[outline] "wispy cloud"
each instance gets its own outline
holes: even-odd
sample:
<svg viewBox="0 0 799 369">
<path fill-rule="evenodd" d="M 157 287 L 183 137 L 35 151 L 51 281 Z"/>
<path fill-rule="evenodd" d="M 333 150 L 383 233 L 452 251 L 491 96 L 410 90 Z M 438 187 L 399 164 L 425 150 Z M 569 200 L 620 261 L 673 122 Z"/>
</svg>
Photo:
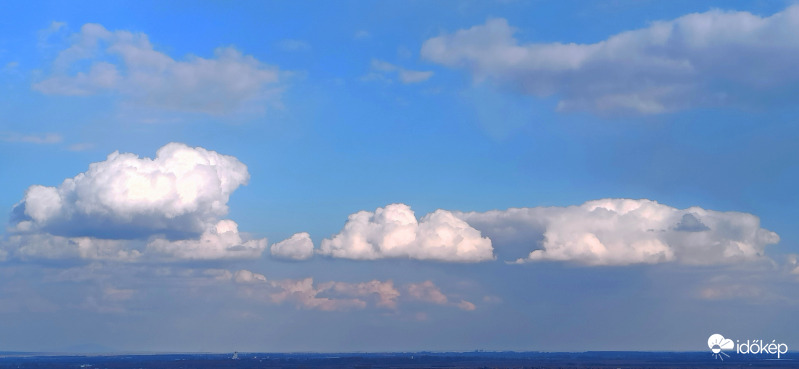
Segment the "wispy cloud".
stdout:
<svg viewBox="0 0 799 369">
<path fill-rule="evenodd" d="M 584 110 L 600 113 L 622 113 L 655 114 L 697 107 L 760 104 L 768 103 L 761 96 L 765 94 L 780 94 L 795 102 L 799 95 L 794 87 L 799 79 L 799 73 L 795 67 L 799 61 L 799 40 L 795 36 L 799 30 L 799 6 L 793 6 L 766 18 L 747 12 L 714 10 L 686 15 L 674 20 L 653 22 L 649 27 L 620 33 L 594 44 L 558 43 L 521 43 L 514 37 L 516 30 L 503 18 L 489 19 L 486 23 L 429 39 L 422 46 L 421 57 L 448 67 L 468 70 L 477 82 L 488 80 L 510 90 L 537 96 L 555 96 L 559 99 L 558 110 Z"/>
<path fill-rule="evenodd" d="M 91 95 L 103 93 L 115 93 L 132 103 L 152 108 L 214 114 L 226 114 L 238 112 L 251 102 L 261 107 L 277 100 L 281 90 L 282 74 L 276 67 L 267 65 L 251 56 L 245 55 L 233 47 L 222 47 L 215 50 L 213 58 L 190 56 L 183 60 L 176 60 L 164 53 L 156 50 L 145 34 L 120 30 L 111 32 L 98 24 L 86 24 L 70 38 L 71 44 L 59 53 L 52 66 L 52 73 L 34 84 L 32 88 L 45 94 L 64 95 Z"/>
<path fill-rule="evenodd" d="M 53 144 L 60 143 L 63 139 L 61 135 L 55 133 L 33 134 L 26 134 L 11 132 L 0 132 L 0 140 L 7 142 L 16 142 L 38 144 Z"/>
</svg>

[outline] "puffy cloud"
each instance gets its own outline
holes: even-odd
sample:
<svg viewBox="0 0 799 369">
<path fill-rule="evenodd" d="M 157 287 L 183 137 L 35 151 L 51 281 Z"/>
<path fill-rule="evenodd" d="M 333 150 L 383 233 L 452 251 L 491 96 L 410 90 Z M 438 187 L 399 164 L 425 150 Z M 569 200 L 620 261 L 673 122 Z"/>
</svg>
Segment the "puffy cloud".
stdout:
<svg viewBox="0 0 799 369">
<path fill-rule="evenodd" d="M 34 84 L 33 88 L 47 94 L 74 95 L 89 95 L 104 92 L 118 93 L 133 102 L 147 106 L 174 110 L 222 114 L 239 110 L 248 102 L 261 101 L 280 92 L 275 86 L 281 78 L 277 68 L 265 65 L 253 57 L 244 55 L 233 47 L 217 48 L 213 58 L 190 56 L 183 61 L 178 61 L 155 49 L 146 34 L 123 31 L 110 31 L 98 24 L 85 24 L 78 33 L 71 37 L 72 44 L 57 56 L 50 76 Z M 71 72 L 82 65 L 88 65 L 87 69 Z"/>
<path fill-rule="evenodd" d="M 371 63 L 371 70 L 373 71 L 364 78 L 368 80 L 383 80 L 388 82 L 391 81 L 389 75 L 396 74 L 397 78 L 404 84 L 410 84 L 424 82 L 433 76 L 434 72 L 430 71 L 419 71 L 409 70 L 387 62 L 375 59 L 373 59 Z"/>
<path fill-rule="evenodd" d="M 240 270 L 235 273 L 234 279 L 236 283 L 251 283 L 266 282 L 266 278 L 264 275 L 256 273 L 246 270 Z"/>
<path fill-rule="evenodd" d="M 481 237 L 481 233 L 448 211 L 438 210 L 425 216 L 418 222 L 411 208 L 404 204 L 392 204 L 373 212 L 363 211 L 350 215 L 342 231 L 331 239 L 324 239 L 318 253 L 334 257 L 364 260 L 371 260 L 385 258 L 406 258 L 452 262 L 480 262 L 494 259 L 493 250 L 490 239 Z"/>
<path fill-rule="evenodd" d="M 314 246 L 309 234 L 310 233 L 305 232 L 293 234 L 290 238 L 272 245 L 270 249 L 272 256 L 278 258 L 296 260 L 306 260 L 312 257 L 314 252 Z"/>
<path fill-rule="evenodd" d="M 3 244 L 16 255 L 23 258 L 69 258 L 131 260 L 141 256 L 136 244 L 148 240 L 143 250 L 150 254 L 185 259 L 251 258 L 260 256 L 266 246 L 266 239 L 244 240 L 233 220 L 218 220 L 228 212 L 227 204 L 230 194 L 250 178 L 245 165 L 235 158 L 198 147 L 194 148 L 178 143 L 170 143 L 159 149 L 155 158 L 140 158 L 136 155 L 114 152 L 104 161 L 91 164 L 89 170 L 65 181 L 57 187 L 34 185 L 29 188 L 21 202 L 14 207 L 10 221 L 12 234 Z"/>
<path fill-rule="evenodd" d="M 470 302 L 465 300 L 461 300 L 457 305 L 461 310 L 469 311 L 473 311 L 477 308 L 474 304 Z"/>
<path fill-rule="evenodd" d="M 170 236 L 199 233 L 209 228 L 221 216 L 227 213 L 227 201 L 234 190 L 248 181 L 249 175 L 246 166 L 234 157 L 199 148 L 194 148 L 178 143 L 170 143 L 159 149 L 155 159 L 141 158 L 133 154 L 114 152 L 104 161 L 91 164 L 89 170 L 65 181 L 58 187 L 35 185 L 28 189 L 22 201 L 13 211 L 16 231 L 43 231 L 62 236 L 104 236 L 101 238 L 138 238 L 164 233 Z"/>
<path fill-rule="evenodd" d="M 216 226 L 204 232 L 199 239 L 191 239 L 171 241 L 164 239 L 153 239 L 147 246 L 147 251 L 160 254 L 179 259 L 194 259 L 198 260 L 221 259 L 235 259 L 258 258 L 266 248 L 267 242 L 266 238 L 243 241 L 239 233 L 237 224 L 231 220 L 220 220 Z"/>
<path fill-rule="evenodd" d="M 762 95 L 797 96 L 795 88 L 799 73 L 794 67 L 799 61 L 799 40 L 794 36 L 799 30 L 799 6 L 792 6 L 771 16 L 763 17 L 749 13 L 717 10 L 685 15 L 674 20 L 654 22 L 645 28 L 620 33 L 594 44 L 558 43 L 521 43 L 513 37 L 517 31 L 504 19 L 490 19 L 484 24 L 429 39 L 422 46 L 421 57 L 445 66 L 470 70 L 477 81 L 487 80 L 509 89 L 536 96 L 558 96 L 560 110 L 587 110 L 597 112 L 632 112 L 648 114 L 672 111 L 698 106 L 716 106 L 763 100 Z"/>
<path fill-rule="evenodd" d="M 456 215 L 494 239 L 498 244 L 514 242 L 525 242 L 531 245 L 540 240 L 540 249 L 531 251 L 528 257 L 517 261 L 522 262 L 549 260 L 573 262 L 590 265 L 623 265 L 643 263 L 677 262 L 687 264 L 721 264 L 764 259 L 764 246 L 779 242 L 779 235 L 760 227 L 759 219 L 751 214 L 735 212 L 720 212 L 694 207 L 686 209 L 678 209 L 649 200 L 615 199 L 603 199 L 587 202 L 579 206 L 559 207 L 521 208 L 481 213 L 456 213 Z"/>
</svg>

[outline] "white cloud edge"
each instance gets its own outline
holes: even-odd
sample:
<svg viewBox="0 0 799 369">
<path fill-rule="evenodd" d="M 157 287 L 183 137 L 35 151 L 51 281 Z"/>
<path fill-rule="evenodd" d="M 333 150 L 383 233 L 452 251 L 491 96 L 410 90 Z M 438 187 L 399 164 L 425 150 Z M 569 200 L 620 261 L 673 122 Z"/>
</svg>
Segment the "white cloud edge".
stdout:
<svg viewBox="0 0 799 369">
<path fill-rule="evenodd" d="M 538 261 L 562 261 L 591 266 L 611 265 L 652 264 L 670 262 L 693 265 L 731 264 L 769 259 L 765 256 L 765 246 L 779 242 L 778 234 L 759 227 L 759 219 L 751 214 L 735 212 L 720 212 L 696 207 L 678 209 L 649 200 L 619 199 L 600 199 L 586 202 L 582 205 L 563 207 L 514 208 L 502 211 L 456 213 L 454 214 L 488 235 L 503 233 L 509 235 L 505 242 L 528 243 L 532 249 L 528 257 L 515 260 L 516 264 Z M 687 216 L 696 217 L 705 228 L 680 229 Z M 530 237 L 530 230 L 537 230 L 542 237 L 539 245 L 535 243 L 539 240 Z"/>
</svg>

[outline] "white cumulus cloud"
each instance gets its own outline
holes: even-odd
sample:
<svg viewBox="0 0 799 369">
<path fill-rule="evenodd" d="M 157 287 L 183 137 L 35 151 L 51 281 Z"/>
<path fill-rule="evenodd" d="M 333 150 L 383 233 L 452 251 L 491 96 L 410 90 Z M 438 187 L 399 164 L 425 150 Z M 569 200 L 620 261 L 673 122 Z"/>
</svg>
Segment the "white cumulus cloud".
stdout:
<svg viewBox="0 0 799 369">
<path fill-rule="evenodd" d="M 524 242 L 536 250 L 516 262 L 525 262 L 549 260 L 574 262 L 589 265 L 620 265 L 671 262 L 699 265 L 720 264 L 760 260 L 765 259 L 764 250 L 767 245 L 779 242 L 778 234 L 761 228 L 758 217 L 747 213 L 714 211 L 696 207 L 679 209 L 648 200 L 618 199 L 601 199 L 587 202 L 579 206 L 557 207 L 520 208 L 480 213 L 456 213 L 457 216 L 496 240 L 501 239 L 497 244 Z"/>
<path fill-rule="evenodd" d="M 494 259 L 492 242 L 462 220 L 456 217 L 449 211 L 437 210 L 418 220 L 410 207 L 404 204 L 391 204 L 383 208 L 378 208 L 373 212 L 363 211 L 350 215 L 342 231 L 330 239 L 323 240 L 318 253 L 339 258 L 370 260 L 385 258 L 405 258 L 451 262 L 480 262 Z"/>
<path fill-rule="evenodd" d="M 228 211 L 227 204 L 230 194 L 240 186 L 246 184 L 249 178 L 247 167 L 236 158 L 198 147 L 194 148 L 181 143 L 170 143 L 159 149 L 154 159 L 139 157 L 133 154 L 113 152 L 104 161 L 91 164 L 86 172 L 65 180 L 57 187 L 34 185 L 27 190 L 23 199 L 12 210 L 10 231 L 12 235 L 5 241 L 5 246 L 21 257 L 61 258 L 78 256 L 87 259 L 134 259 L 141 256 L 140 250 L 170 258 L 191 259 L 253 258 L 259 256 L 266 247 L 266 239 L 247 240 L 240 234 L 236 223 L 231 220 L 220 220 Z M 137 247 L 137 242 L 143 245 L 146 239 L 146 247 Z"/>
<path fill-rule="evenodd" d="M 657 21 L 644 28 L 623 32 L 593 44 L 561 43 L 523 43 L 515 38 L 517 31 L 503 18 L 490 19 L 484 24 L 429 39 L 422 46 L 421 57 L 448 67 L 466 69 L 479 81 L 487 80 L 509 89 L 536 96 L 557 96 L 559 110 L 586 110 L 596 112 L 630 112 L 649 114 L 673 111 L 693 107 L 733 105 L 755 100 L 762 101 L 762 96 L 774 93 L 797 97 L 795 86 L 799 78 L 799 72 L 795 67 L 799 60 L 799 6 L 792 6 L 771 16 L 763 17 L 746 12 L 714 10 L 686 15 L 670 21 Z"/>
<path fill-rule="evenodd" d="M 34 84 L 32 88 L 47 94 L 72 95 L 88 95 L 106 92 L 116 93 L 135 103 L 151 107 L 182 111 L 223 114 L 239 111 L 246 103 L 275 97 L 279 92 L 280 73 L 277 68 L 266 65 L 251 56 L 244 55 L 233 47 L 224 47 L 216 49 L 212 58 L 190 56 L 183 60 L 176 60 L 153 47 L 146 34 L 121 30 L 109 31 L 101 25 L 88 23 L 82 26 L 80 31 L 71 37 L 71 45 L 59 53 L 55 61 L 50 75 Z"/>
<path fill-rule="evenodd" d="M 314 246 L 309 234 L 310 233 L 305 232 L 293 234 L 290 238 L 272 245 L 270 249 L 272 256 L 277 258 L 295 260 L 306 260 L 312 257 L 314 253 Z"/>
<path fill-rule="evenodd" d="M 58 187 L 35 185 L 28 189 L 22 201 L 14 209 L 17 231 L 44 231 L 61 236 L 107 236 L 101 238 L 137 238 L 162 233 L 199 233 L 207 229 L 221 216 L 227 213 L 227 202 L 231 193 L 240 186 L 247 183 L 249 176 L 246 166 L 234 157 L 178 143 L 170 143 L 159 149 L 154 159 L 141 158 L 134 154 L 114 152 L 104 161 L 91 164 L 88 171 L 67 179 Z"/>
<path fill-rule="evenodd" d="M 199 239 L 189 239 L 172 241 L 164 239 L 153 239 L 147 246 L 147 251 L 160 254 L 179 259 L 211 260 L 216 259 L 239 259 L 258 258 L 266 248 L 267 242 L 266 238 L 243 241 L 238 231 L 238 226 L 233 220 L 221 220 L 213 227 L 202 234 Z"/>
</svg>

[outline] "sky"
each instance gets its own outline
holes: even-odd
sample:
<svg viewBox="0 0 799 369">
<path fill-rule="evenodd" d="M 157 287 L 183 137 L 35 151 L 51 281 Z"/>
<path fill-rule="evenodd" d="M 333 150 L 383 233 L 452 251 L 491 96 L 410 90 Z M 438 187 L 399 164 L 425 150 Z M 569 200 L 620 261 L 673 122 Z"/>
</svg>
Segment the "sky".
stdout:
<svg viewBox="0 0 799 369">
<path fill-rule="evenodd" d="M 116 351 L 203 352 L 464 351 L 705 350 L 708 335 L 778 341 L 799 349 L 795 310 L 799 307 L 799 124 L 799 38 L 799 5 L 782 1 L 461 1 L 223 2 L 11 2 L 0 18 L 0 260 L 0 351 Z"/>
</svg>

